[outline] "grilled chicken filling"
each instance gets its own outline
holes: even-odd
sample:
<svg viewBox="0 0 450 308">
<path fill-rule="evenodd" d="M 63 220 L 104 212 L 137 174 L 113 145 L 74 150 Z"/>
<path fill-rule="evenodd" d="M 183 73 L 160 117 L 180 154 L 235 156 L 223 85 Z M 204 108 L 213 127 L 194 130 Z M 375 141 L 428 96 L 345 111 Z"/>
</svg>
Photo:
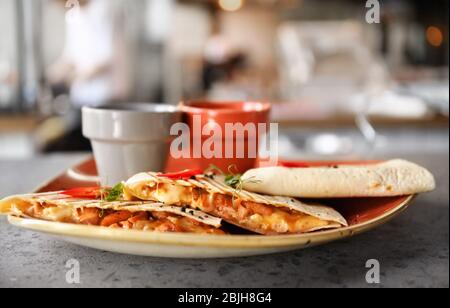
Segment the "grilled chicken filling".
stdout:
<svg viewBox="0 0 450 308">
<path fill-rule="evenodd" d="M 89 225 L 117 228 L 147 231 L 172 232 L 187 232 L 209 234 L 225 234 L 223 231 L 190 218 L 166 212 L 150 212 L 146 211 L 134 212 L 123 210 L 104 210 L 96 208 L 88 207 L 77 208 L 52 206 L 47 204 L 40 204 L 36 202 L 35 204 L 14 204 L 11 211 L 19 216 L 28 216 L 34 218 L 52 221 Z"/>
<path fill-rule="evenodd" d="M 309 232 L 314 229 L 329 226 L 332 222 L 322 220 L 315 217 L 285 208 L 276 207 L 254 202 L 243 201 L 230 195 L 220 194 L 212 194 L 203 189 L 163 183 L 159 183 L 154 185 L 144 185 L 140 191 L 141 195 L 137 197 L 147 200 L 151 200 L 181 206 L 187 205 L 193 208 L 199 209 L 209 214 L 222 218 L 230 223 L 238 225 L 258 233 L 266 234 L 295 233 L 300 233 Z"/>
</svg>

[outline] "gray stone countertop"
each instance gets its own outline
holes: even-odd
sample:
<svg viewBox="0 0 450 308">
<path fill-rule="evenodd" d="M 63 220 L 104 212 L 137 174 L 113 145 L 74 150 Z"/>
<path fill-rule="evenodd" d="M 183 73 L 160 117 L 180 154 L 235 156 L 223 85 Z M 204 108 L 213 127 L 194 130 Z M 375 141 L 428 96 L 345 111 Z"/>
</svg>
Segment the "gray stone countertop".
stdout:
<svg viewBox="0 0 450 308">
<path fill-rule="evenodd" d="M 429 168 L 436 176 L 438 188 L 435 192 L 419 196 L 408 210 L 392 221 L 370 232 L 342 241 L 318 247 L 273 255 L 243 258 L 204 260 L 183 260 L 141 257 L 103 252 L 66 243 L 41 234 L 19 229 L 8 224 L 4 218 L 0 218 L 0 287 L 73 287 L 66 283 L 66 262 L 70 259 L 79 259 L 81 271 L 81 287 L 258 287 L 374 287 L 366 283 L 366 260 L 377 259 L 381 267 L 381 287 L 449 287 L 449 153 L 445 153 L 432 153 L 409 155 L 405 158 L 413 160 Z M 54 155 L 22 161 L 0 161 L 0 196 L 28 192 L 68 167 L 83 159 L 84 155 Z"/>
</svg>

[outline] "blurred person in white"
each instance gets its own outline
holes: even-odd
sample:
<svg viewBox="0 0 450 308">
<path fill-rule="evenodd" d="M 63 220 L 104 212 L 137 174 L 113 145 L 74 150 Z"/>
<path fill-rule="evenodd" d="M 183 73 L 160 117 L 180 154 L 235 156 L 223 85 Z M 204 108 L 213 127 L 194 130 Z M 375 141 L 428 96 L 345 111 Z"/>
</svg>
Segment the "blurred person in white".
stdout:
<svg viewBox="0 0 450 308">
<path fill-rule="evenodd" d="M 107 0 L 71 0 L 67 1 L 57 0 L 67 8 L 66 17 L 65 42 L 63 51 L 59 59 L 50 67 L 47 78 L 52 85 L 64 84 L 70 87 L 70 96 L 72 104 L 78 108 L 85 106 L 100 106 L 123 95 L 123 82 L 116 82 L 117 71 L 121 69 L 121 65 L 123 58 L 123 49 L 120 43 L 120 35 L 117 26 L 118 22 L 115 15 L 114 6 L 115 1 Z"/>
<path fill-rule="evenodd" d="M 90 143 L 82 136 L 81 121 L 81 108 L 85 106 L 98 107 L 113 101 L 120 101 L 126 97 L 128 84 L 127 79 L 126 47 L 124 41 L 123 25 L 117 13 L 117 1 L 113 0 L 56 0 L 60 5 L 64 5 L 66 15 L 64 48 L 62 54 L 51 66 L 47 72 L 47 78 L 55 98 L 64 94 L 70 93 L 70 102 L 74 110 L 66 116 L 64 125 L 65 129 L 44 146 L 43 152 L 80 151 L 90 150 Z M 48 121 L 51 128 L 43 131 L 54 131 L 54 121 Z"/>
</svg>

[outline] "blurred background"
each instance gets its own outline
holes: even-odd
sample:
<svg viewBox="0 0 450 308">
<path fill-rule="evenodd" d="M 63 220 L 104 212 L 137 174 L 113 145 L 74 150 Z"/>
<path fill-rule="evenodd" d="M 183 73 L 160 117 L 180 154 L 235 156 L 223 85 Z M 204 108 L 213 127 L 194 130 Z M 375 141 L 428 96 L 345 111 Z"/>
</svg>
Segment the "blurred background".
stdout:
<svg viewBox="0 0 450 308">
<path fill-rule="evenodd" d="M 23 159 L 48 153 L 89 151 L 90 145 L 80 134 L 80 107 L 85 106 L 98 106 L 113 102 L 153 102 L 175 104 L 182 100 L 200 99 L 217 100 L 264 100 L 274 103 L 273 121 L 281 123 L 280 153 L 284 158 L 313 157 L 340 157 L 347 158 L 397 155 L 401 153 L 431 152 L 448 153 L 449 79 L 448 0 L 381 0 L 380 23 L 369 23 L 366 17 L 369 10 L 361 0 L 173 0 L 0 0 L 0 160 Z"/>
</svg>

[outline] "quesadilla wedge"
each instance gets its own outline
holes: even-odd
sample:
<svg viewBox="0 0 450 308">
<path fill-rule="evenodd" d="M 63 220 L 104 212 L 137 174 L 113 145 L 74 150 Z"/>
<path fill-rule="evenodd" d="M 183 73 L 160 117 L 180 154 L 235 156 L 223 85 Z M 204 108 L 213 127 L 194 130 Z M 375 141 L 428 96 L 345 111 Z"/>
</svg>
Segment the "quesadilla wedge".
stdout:
<svg viewBox="0 0 450 308">
<path fill-rule="evenodd" d="M 58 222 L 127 229 L 162 232 L 186 232 L 205 234 L 226 234 L 221 228 L 221 220 L 217 218 L 195 210 L 165 205 L 161 203 L 134 201 L 114 201 L 110 202 L 99 200 L 74 198 L 59 192 L 14 196 L 0 201 L 0 214 Z"/>
<path fill-rule="evenodd" d="M 430 191 L 435 189 L 435 181 L 433 176 L 428 170 L 414 163 L 398 159 L 375 164 L 355 165 L 337 165 L 321 167 L 303 166 L 299 168 L 273 167 L 254 169 L 248 171 L 242 176 L 243 182 L 243 188 L 249 191 L 271 195 L 291 196 L 301 198 L 330 198 L 353 197 L 386 197 L 408 195 Z M 249 182 L 248 179 L 255 179 Z"/>
<path fill-rule="evenodd" d="M 290 234 L 311 232 L 319 230 L 337 228 L 348 225 L 345 218 L 332 208 L 314 203 L 305 203 L 296 199 L 287 197 L 268 196 L 249 192 L 227 186 L 224 176 L 212 175 L 193 175 L 189 178 L 179 179 L 155 173 L 141 173 L 134 176 L 124 183 L 125 198 L 132 200 L 148 200 L 180 206 L 187 206 L 221 218 L 227 222 L 248 230 L 265 235 L 274 234 Z"/>
</svg>

